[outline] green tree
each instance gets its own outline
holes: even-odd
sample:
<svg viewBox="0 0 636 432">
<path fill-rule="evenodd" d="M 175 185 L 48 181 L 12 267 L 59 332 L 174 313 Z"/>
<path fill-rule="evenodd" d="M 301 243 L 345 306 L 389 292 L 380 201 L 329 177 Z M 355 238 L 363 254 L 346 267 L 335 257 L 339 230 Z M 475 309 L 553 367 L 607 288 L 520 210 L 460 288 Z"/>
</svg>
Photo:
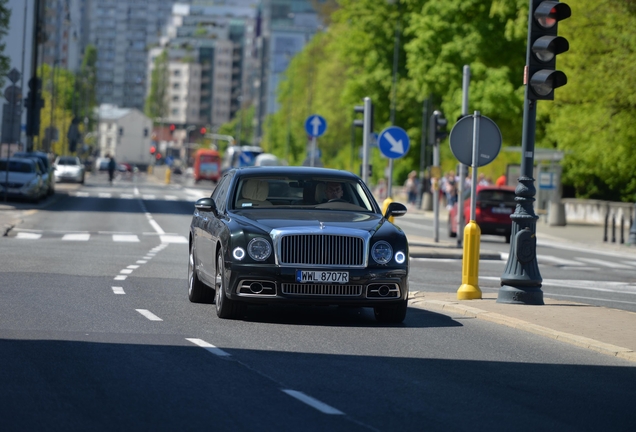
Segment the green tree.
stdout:
<svg viewBox="0 0 636 432">
<path fill-rule="evenodd" d="M 5 50 L 6 44 L 3 40 L 8 33 L 9 26 L 11 14 L 11 10 L 6 5 L 8 0 L 0 0 L 0 87 L 4 87 L 5 77 L 9 70 L 10 65 L 10 61 L 8 57 L 2 54 Z"/>
<path fill-rule="evenodd" d="M 152 119 L 159 118 L 167 118 L 168 102 L 169 71 L 168 64 L 169 62 L 167 50 L 164 50 L 160 55 L 156 57 L 153 64 L 154 66 L 151 75 L 150 91 L 145 103 L 144 111 L 147 116 Z"/>
<path fill-rule="evenodd" d="M 565 151 L 563 183 L 574 190 L 577 197 L 610 200 L 636 201 L 636 125 L 633 120 L 636 116 L 636 38 L 633 30 L 636 26 L 636 6 L 634 2 L 625 0 L 579 0 L 571 3 L 572 17 L 559 25 L 559 33 L 570 41 L 570 51 L 559 56 L 557 62 L 558 68 L 567 74 L 569 84 L 556 90 L 555 101 L 539 105 L 539 111 L 544 120 L 543 144 Z"/>
</svg>

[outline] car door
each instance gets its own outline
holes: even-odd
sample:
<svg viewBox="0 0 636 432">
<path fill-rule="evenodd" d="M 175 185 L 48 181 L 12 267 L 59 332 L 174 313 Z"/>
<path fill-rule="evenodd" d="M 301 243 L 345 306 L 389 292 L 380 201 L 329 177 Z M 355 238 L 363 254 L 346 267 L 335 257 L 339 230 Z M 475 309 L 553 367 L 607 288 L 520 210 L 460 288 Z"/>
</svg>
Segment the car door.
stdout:
<svg viewBox="0 0 636 432">
<path fill-rule="evenodd" d="M 195 237 L 196 241 L 196 257 L 199 266 L 201 279 L 209 285 L 213 285 L 215 281 L 216 249 L 221 233 L 225 229 L 226 209 L 226 198 L 231 182 L 233 175 L 227 172 L 221 179 L 213 192 L 211 197 L 215 203 L 217 212 L 200 212 L 198 233 Z"/>
</svg>

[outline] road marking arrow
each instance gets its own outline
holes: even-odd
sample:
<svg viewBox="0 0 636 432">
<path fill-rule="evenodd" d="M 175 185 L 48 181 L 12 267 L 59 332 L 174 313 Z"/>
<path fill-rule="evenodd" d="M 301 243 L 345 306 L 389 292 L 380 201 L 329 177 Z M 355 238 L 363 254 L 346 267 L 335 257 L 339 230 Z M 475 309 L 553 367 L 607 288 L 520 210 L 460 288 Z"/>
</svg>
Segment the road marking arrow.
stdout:
<svg viewBox="0 0 636 432">
<path fill-rule="evenodd" d="M 396 141 L 394 137 L 388 132 L 386 132 L 385 135 L 387 140 L 391 145 L 391 151 L 400 155 L 404 153 L 404 149 L 402 140 Z"/>
</svg>

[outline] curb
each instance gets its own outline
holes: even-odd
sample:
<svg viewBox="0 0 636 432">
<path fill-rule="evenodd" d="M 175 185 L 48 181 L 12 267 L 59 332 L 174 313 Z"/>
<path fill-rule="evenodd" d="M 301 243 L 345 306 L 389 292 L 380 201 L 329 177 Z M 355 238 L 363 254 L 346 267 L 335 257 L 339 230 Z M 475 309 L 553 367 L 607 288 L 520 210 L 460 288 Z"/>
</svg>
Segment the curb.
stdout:
<svg viewBox="0 0 636 432">
<path fill-rule="evenodd" d="M 416 297 L 409 300 L 409 305 L 422 309 L 432 309 L 445 312 L 459 314 L 466 317 L 470 317 L 479 319 L 525 331 L 574 345 L 579 347 L 589 349 L 604 354 L 630 361 L 636 362 L 636 352 L 632 351 L 631 349 L 605 343 L 592 339 L 555 330 L 534 324 L 518 319 L 468 306 L 463 306 L 458 303 L 438 300 L 426 300 L 421 297 Z M 416 291 L 411 294 L 420 294 Z"/>
</svg>

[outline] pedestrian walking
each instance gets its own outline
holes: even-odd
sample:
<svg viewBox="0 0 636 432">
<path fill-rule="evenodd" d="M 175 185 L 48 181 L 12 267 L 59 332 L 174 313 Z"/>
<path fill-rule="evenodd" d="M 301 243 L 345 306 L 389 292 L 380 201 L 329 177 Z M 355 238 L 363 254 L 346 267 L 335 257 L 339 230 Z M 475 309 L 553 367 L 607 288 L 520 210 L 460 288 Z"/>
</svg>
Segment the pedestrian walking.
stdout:
<svg viewBox="0 0 636 432">
<path fill-rule="evenodd" d="M 404 185 L 407 196 L 407 204 L 415 204 L 417 197 L 417 189 L 418 185 L 417 182 L 417 172 L 414 170 L 409 173 L 406 181 Z"/>
<path fill-rule="evenodd" d="M 112 184 L 116 167 L 116 162 L 114 157 L 110 154 L 106 156 L 109 158 L 108 167 L 109 183 L 111 183 Z"/>
</svg>

